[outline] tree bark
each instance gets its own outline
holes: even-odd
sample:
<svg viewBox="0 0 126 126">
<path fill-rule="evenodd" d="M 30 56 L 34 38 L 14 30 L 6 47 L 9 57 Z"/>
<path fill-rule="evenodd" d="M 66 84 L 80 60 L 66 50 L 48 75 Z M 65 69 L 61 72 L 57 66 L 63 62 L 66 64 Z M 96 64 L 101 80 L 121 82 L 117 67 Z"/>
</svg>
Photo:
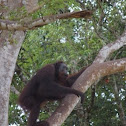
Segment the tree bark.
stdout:
<svg viewBox="0 0 126 126">
<path fill-rule="evenodd" d="M 0 64 L 1 68 L 0 75 L 0 114 L 1 112 L 0 121 L 0 125 L 3 126 L 7 126 L 8 124 L 8 108 L 9 98 L 10 86 L 12 79 L 15 67 L 15 65 L 20 48 L 22 43 L 24 39 L 24 33 L 20 31 L 21 32 L 18 32 L 16 31 L 13 36 L 18 43 L 16 44 L 10 44 L 10 43 L 7 39 L 9 38 L 5 37 L 7 38 L 2 41 L 1 40 L 0 49 Z M 3 31 L 3 33 L 1 34 L 0 39 L 3 39 L 2 36 L 3 35 L 7 34 L 7 32 Z M 5 43 L 6 45 L 3 44 Z"/>
<path fill-rule="evenodd" d="M 8 126 L 8 108 L 9 100 L 10 86 L 12 79 L 15 67 L 15 66 L 19 51 L 25 36 L 25 33 L 22 31 L 11 31 L 13 32 L 2 30 L 4 31 L 0 31 L 0 64 L 1 68 L 0 73 L 0 126 Z M 22 5 L 23 5 L 22 0 L 14 1 L 16 0 L 1 0 L 0 3 L 2 5 L 8 8 L 7 10 L 3 10 L 2 15 L 7 19 L 9 11 L 16 9 Z M 10 36 L 11 33 L 11 38 Z"/>
<path fill-rule="evenodd" d="M 0 73 L 0 126 L 8 126 L 8 108 L 9 100 L 10 86 L 12 79 L 15 67 L 15 65 L 19 51 L 25 36 L 23 31 L 19 31 L 11 32 L 11 33 L 8 31 L 1 31 L 0 34 L 0 64 L 1 68 Z M 17 6 L 18 8 L 21 1 L 10 0 L 10 1 L 5 0 L 1 0 L 0 3 L 1 1 L 0 5 L 1 4 L 9 8 L 4 12 L 3 10 L 3 14 L 6 18 L 9 11 L 16 8 Z M 12 35 L 11 37 L 9 36 L 10 34 Z"/>
<path fill-rule="evenodd" d="M 76 18 L 90 18 L 92 14 L 92 11 L 84 10 L 83 11 L 73 12 L 66 13 L 54 15 L 46 16 L 32 21 L 31 18 L 29 22 L 27 18 L 27 20 L 25 19 L 23 19 L 25 20 L 21 19 L 21 24 L 20 21 L 13 21 L 0 19 L 0 29 L 3 30 L 22 30 L 24 31 L 37 28 L 38 27 L 46 25 L 55 21 L 59 19 L 63 19 Z"/>
<path fill-rule="evenodd" d="M 94 82 L 99 80 L 101 77 L 112 74 L 119 72 L 122 72 L 126 70 L 126 58 L 114 61 L 104 62 L 109 55 L 113 52 L 117 50 L 123 46 L 126 45 L 126 31 L 124 31 L 124 32 L 116 41 L 105 46 L 99 51 L 99 53 L 91 66 L 87 68 L 77 80 L 72 87 L 83 92 L 85 92 Z M 78 102 L 79 100 L 79 98 L 73 95 L 67 95 L 62 101 L 60 105 L 52 115 L 47 120 L 51 125 L 52 126 L 60 126 L 68 116 L 74 108 Z"/>
<path fill-rule="evenodd" d="M 12 0 L 2 0 L 0 1 L 0 5 L 1 5 L 8 8 L 9 9 L 2 9 L 1 13 L 5 20 L 1 19 L 0 20 L 0 63 L 1 68 L 0 75 L 0 126 L 7 126 L 8 124 L 8 108 L 9 100 L 10 86 L 12 79 L 19 51 L 21 47 L 23 41 L 25 37 L 25 35 L 24 31 L 30 29 L 31 29 L 45 25 L 49 23 L 58 19 L 76 18 L 85 17 L 89 17 L 91 13 L 90 11 L 84 11 L 69 13 L 57 15 L 52 16 L 54 15 L 44 17 L 41 19 L 36 19 L 38 20 L 28 22 L 22 19 L 22 23 L 14 21 L 10 21 L 8 18 L 8 13 L 11 11 L 19 8 L 24 4 L 26 8 L 28 13 L 32 13 L 33 12 L 38 8 L 41 7 L 37 4 L 38 2 L 38 0 L 16 0 L 18 1 Z M 11 38 L 10 36 L 11 33 Z"/>
<path fill-rule="evenodd" d="M 12 79 L 15 67 L 16 62 L 20 48 L 24 39 L 25 35 L 24 31 L 28 29 L 33 29 L 47 24 L 58 19 L 76 18 L 85 17 L 85 18 L 89 17 L 93 13 L 90 11 L 84 11 L 69 13 L 58 15 L 44 17 L 40 19 L 38 19 L 34 21 L 26 22 L 22 20 L 23 23 L 12 21 L 9 20 L 7 15 L 11 9 L 12 10 L 13 10 L 20 7 L 25 3 L 26 8 L 28 12 L 29 13 L 33 12 L 33 11 L 37 6 L 38 0 L 23 0 L 23 4 L 21 0 L 16 1 L 14 0 L 0 0 L 0 5 L 2 5 L 8 7 L 8 10 L 2 10 L 2 14 L 3 14 L 6 20 L 4 20 L 0 19 L 0 29 L 4 31 L 1 31 L 0 32 L 0 64 L 1 68 L 0 75 L 0 126 L 7 126 L 8 124 L 8 108 L 9 98 L 10 86 Z M 108 62 L 104 64 L 98 64 L 90 66 L 75 83 L 75 84 L 74 88 L 78 88 L 77 89 L 82 91 L 86 91 L 89 86 L 95 81 L 102 76 L 106 74 L 110 74 L 114 72 L 118 72 L 115 70 L 122 71 L 124 70 L 125 61 L 126 59 L 123 59 L 123 61 L 119 60 L 117 62 Z M 77 97 L 72 95 L 72 97 L 69 95 L 68 97 L 63 100 L 66 101 L 67 99 L 68 105 L 72 105 L 72 107 L 71 108 L 62 102 L 61 106 L 65 105 L 64 110 L 65 108 L 66 116 L 63 117 L 65 118 L 61 118 L 63 114 L 61 113 L 63 109 L 63 108 L 59 109 L 59 112 L 55 112 L 54 117 L 49 118 L 48 122 L 49 121 L 51 125 L 59 125 L 64 121 L 67 116 L 77 103 L 78 99 Z M 120 47 L 124 44 L 124 39 L 126 40 L 126 33 L 125 33 L 122 41 L 122 39 L 118 40 L 123 42 L 123 43 Z M 100 71 L 99 72 L 94 69 L 95 67 L 98 71 L 98 68 L 100 68 L 100 65 L 102 66 Z M 83 80 L 85 82 L 81 90 L 79 87 L 83 84 Z M 110 69 L 110 65 L 112 67 L 113 65 L 114 69 L 111 70 Z M 99 73 L 99 76 L 95 75 L 95 74 Z M 108 67 L 105 71 L 105 66 Z M 61 120 L 56 122 L 56 119 Z M 88 76 L 87 80 L 84 78 Z M 78 87 L 76 87 L 76 86 L 78 82 Z M 11 30 L 9 31 L 5 31 L 6 30 Z M 16 30 L 20 30 L 21 31 L 16 31 Z M 109 72 L 106 70 L 110 70 L 110 71 Z M 10 35 L 11 33 L 11 37 L 10 39 Z M 89 79 L 91 76 L 91 80 Z M 55 116 L 55 114 L 57 115 L 59 116 Z M 91 70 L 93 69 L 94 71 Z M 53 121 L 54 118 L 54 123 Z"/>
<path fill-rule="evenodd" d="M 73 88 L 78 90 L 84 92 L 96 81 L 102 77 L 104 77 L 104 76 L 116 73 L 125 71 L 126 67 L 126 58 L 123 58 L 123 59 L 101 63 L 100 64 L 96 63 L 93 64 L 85 70 L 83 74 L 77 79 L 78 80 L 74 83 Z M 60 126 L 71 112 L 73 110 L 77 103 L 78 103 L 79 99 L 77 96 L 73 95 L 67 95 L 62 101 L 60 105 L 47 121 L 52 125 L 50 126 Z"/>
<path fill-rule="evenodd" d="M 98 54 L 93 63 L 101 63 L 105 61 L 109 56 L 110 54 L 119 49 L 123 46 L 126 45 L 126 31 L 124 31 L 124 32 L 115 42 L 108 44 L 101 49 Z"/>
</svg>

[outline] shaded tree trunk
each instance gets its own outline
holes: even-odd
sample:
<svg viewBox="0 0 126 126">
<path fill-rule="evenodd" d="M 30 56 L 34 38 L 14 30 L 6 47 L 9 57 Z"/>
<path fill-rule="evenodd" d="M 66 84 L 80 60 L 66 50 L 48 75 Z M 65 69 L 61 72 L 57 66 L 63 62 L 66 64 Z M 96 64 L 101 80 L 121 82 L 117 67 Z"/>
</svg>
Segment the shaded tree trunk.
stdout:
<svg viewBox="0 0 126 126">
<path fill-rule="evenodd" d="M 13 32 L 3 30 L 3 31 L 0 32 L 0 64 L 1 68 L 0 73 L 0 126 L 7 126 L 8 124 L 8 108 L 9 100 L 10 86 L 12 79 L 14 71 L 17 58 L 20 48 L 24 39 L 25 35 L 23 31 L 11 31 Z M 2 4 L 4 6 L 8 7 L 8 10 L 3 11 L 2 15 L 5 17 L 7 17 L 7 14 L 12 10 L 19 7 L 21 2 L 20 0 L 18 1 L 12 0 L 6 1 L 8 0 L 2 0 L 0 4 Z M 11 33 L 11 38 L 10 36 Z"/>
<path fill-rule="evenodd" d="M 1 68 L 0 75 L 0 126 L 8 126 L 8 108 L 9 100 L 10 86 L 13 76 L 16 62 L 20 48 L 25 37 L 25 35 L 24 31 L 9 31 L 1 30 L 0 33 L 0 64 Z M 4 16 L 7 20 L 9 12 L 22 6 L 23 5 L 22 0 L 14 1 L 16 0 L 1 0 L 0 2 L 0 6 L 1 5 L 8 8 L 9 9 L 3 10 L 2 11 L 2 16 Z M 11 33 L 11 38 L 10 36 Z"/>
<path fill-rule="evenodd" d="M 9 98 L 10 86 L 12 79 L 14 71 L 17 58 L 21 45 L 24 39 L 24 32 L 20 31 L 20 32 L 18 31 L 14 32 L 13 37 L 14 38 L 15 38 L 18 43 L 16 45 L 15 43 L 11 44 L 10 43 L 8 40 L 9 38 L 7 36 L 9 33 L 7 31 L 3 31 L 0 36 L 0 39 L 2 39 L 0 45 L 0 64 L 1 68 L 0 77 L 0 115 L 1 113 L 0 120 L 0 125 L 3 126 L 7 126 L 8 124 L 8 108 Z M 4 35 L 6 37 L 1 37 Z"/>
</svg>

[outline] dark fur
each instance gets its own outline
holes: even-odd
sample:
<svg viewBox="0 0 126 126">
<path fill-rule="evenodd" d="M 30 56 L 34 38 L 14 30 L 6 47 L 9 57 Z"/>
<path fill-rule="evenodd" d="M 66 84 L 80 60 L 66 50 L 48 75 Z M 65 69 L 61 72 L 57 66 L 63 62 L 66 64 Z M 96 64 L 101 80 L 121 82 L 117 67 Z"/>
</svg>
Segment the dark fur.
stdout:
<svg viewBox="0 0 126 126">
<path fill-rule="evenodd" d="M 49 124 L 45 121 L 44 121 L 41 123 L 36 123 L 37 117 L 38 119 L 41 103 L 44 103 L 49 100 L 56 100 L 60 99 L 64 97 L 68 94 L 74 94 L 81 97 L 82 102 L 83 101 L 84 95 L 83 93 L 74 89 L 68 88 L 72 86 L 72 85 L 78 77 L 84 70 L 73 75 L 68 77 L 64 73 L 60 72 L 60 74 L 58 71 L 60 67 L 63 62 L 59 61 L 61 62 L 55 62 L 57 63 L 47 65 L 38 71 L 35 76 L 32 77 L 32 78 L 25 87 L 22 92 L 19 98 L 19 103 L 21 107 L 25 110 L 28 110 L 30 113 L 28 121 L 28 126 L 40 126 L 38 125 L 45 126 L 49 126 Z"/>
<path fill-rule="evenodd" d="M 65 86 L 70 87 L 71 87 L 80 75 L 85 71 L 87 67 L 83 67 L 85 68 L 82 68 L 79 72 L 69 75 L 66 80 Z"/>
</svg>

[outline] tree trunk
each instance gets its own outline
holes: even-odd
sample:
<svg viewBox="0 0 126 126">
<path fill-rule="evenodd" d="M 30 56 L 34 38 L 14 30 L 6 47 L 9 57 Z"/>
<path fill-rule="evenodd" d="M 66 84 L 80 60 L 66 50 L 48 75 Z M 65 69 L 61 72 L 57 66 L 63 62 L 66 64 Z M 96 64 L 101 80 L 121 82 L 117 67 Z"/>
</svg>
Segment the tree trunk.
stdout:
<svg viewBox="0 0 126 126">
<path fill-rule="evenodd" d="M 75 82 L 73 86 L 72 86 L 73 88 L 78 90 L 82 92 L 85 92 L 91 85 L 102 77 L 103 77 L 107 75 L 114 74 L 116 73 L 125 71 L 126 62 L 126 58 L 123 58 L 123 59 L 111 61 L 106 62 L 102 63 L 95 63 L 93 64 L 85 70 Z M 76 105 L 78 103 L 79 99 L 76 95 L 67 95 L 62 101 L 60 105 L 56 110 L 47 120 L 51 126 L 60 126 L 71 112 Z"/>
<path fill-rule="evenodd" d="M 25 35 L 23 31 L 17 31 L 13 32 L 7 31 L 0 31 L 0 70 L 1 68 L 0 73 L 0 126 L 8 126 L 8 108 L 9 100 L 10 86 L 12 79 L 15 67 L 16 62 L 20 48 L 24 39 Z M 4 6 L 8 7 L 8 10 L 3 11 L 3 16 L 7 18 L 7 14 L 8 14 L 10 10 L 17 8 L 20 6 L 20 0 L 17 1 L 13 0 L 1 0 L 0 3 L 1 4 Z M 11 33 L 11 38 L 10 36 Z"/>
<path fill-rule="evenodd" d="M 120 59 L 120 63 L 114 62 L 115 61 L 104 62 L 109 55 L 113 52 L 117 50 L 123 46 L 126 45 L 126 31 L 124 31 L 124 32 L 116 41 L 105 46 L 99 51 L 99 53 L 91 66 L 87 68 L 77 80 L 73 86 L 73 88 L 74 88 L 83 92 L 85 92 L 93 83 L 97 81 L 102 77 L 111 74 L 109 73 L 113 74 L 115 72 L 113 71 L 118 72 L 125 71 L 126 67 L 126 58 L 121 60 Z M 46 120 L 53 126 L 60 126 L 71 112 L 78 102 L 79 100 L 79 98 L 73 95 L 67 95 L 62 101 L 60 105 L 52 115 Z M 122 63 L 122 67 L 120 67 L 121 65 Z M 118 70 L 116 69 L 119 68 Z M 65 104 L 65 108 L 64 106 Z"/>
<path fill-rule="evenodd" d="M 21 45 L 24 39 L 24 33 L 22 31 L 18 31 L 14 32 L 13 38 L 14 37 L 17 41 L 19 43 L 15 44 L 16 43 L 11 44 L 7 39 L 9 38 L 6 36 L 8 33 L 7 31 L 3 31 L 1 35 L 0 36 L 1 43 L 0 44 L 0 64 L 1 68 L 0 73 L 0 116 L 1 114 L 0 119 L 0 126 L 7 126 L 8 124 L 8 108 L 9 98 L 10 86 L 12 79 L 14 71 L 17 58 Z M 1 36 L 5 35 L 4 36 L 4 37 Z"/>
<path fill-rule="evenodd" d="M 0 9 L 0 16 L 2 16 L 5 18 L 1 19 L 0 20 L 0 30 L 1 28 L 0 35 L 0 64 L 1 68 L 0 75 L 0 115 L 0 126 L 7 126 L 8 124 L 8 106 L 9 100 L 10 86 L 12 79 L 15 67 L 16 62 L 18 55 L 20 49 L 23 41 L 25 37 L 25 35 L 24 31 L 26 30 L 26 26 L 25 26 L 22 28 L 21 24 L 18 24 L 18 22 L 9 20 L 8 15 L 12 10 L 18 11 L 17 9 L 21 8 L 23 5 L 24 4 L 26 8 L 28 14 L 31 13 L 32 13 L 36 10 L 42 6 L 38 5 L 38 0 L 0 0 L 0 6 L 6 7 L 2 9 Z M 36 20 L 35 22 L 29 23 L 26 20 L 25 24 L 27 24 L 29 29 L 32 27 L 39 27 L 47 24 L 58 19 L 74 18 L 89 17 L 93 13 L 89 11 L 80 11 L 78 12 L 69 13 L 57 15 L 44 17 L 44 20 L 40 19 Z M 7 30 L 11 30 L 12 31 L 7 31 Z M 4 9 L 7 8 L 9 9 Z M 41 20 L 41 24 L 40 22 Z"/>
</svg>

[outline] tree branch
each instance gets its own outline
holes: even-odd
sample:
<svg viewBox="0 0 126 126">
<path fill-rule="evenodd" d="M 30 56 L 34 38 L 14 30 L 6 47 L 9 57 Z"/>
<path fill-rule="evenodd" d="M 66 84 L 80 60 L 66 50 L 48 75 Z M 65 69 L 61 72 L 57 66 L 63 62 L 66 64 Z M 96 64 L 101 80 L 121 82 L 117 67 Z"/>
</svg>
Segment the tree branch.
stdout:
<svg viewBox="0 0 126 126">
<path fill-rule="evenodd" d="M 105 62 L 100 64 L 99 63 L 95 63 L 93 64 L 85 70 L 82 74 L 77 80 L 74 84 L 73 88 L 78 90 L 84 92 L 96 81 L 102 77 L 104 77 L 104 76 L 116 73 L 125 71 L 126 69 L 126 58 L 123 58 L 123 59 L 112 61 Z M 67 95 L 62 101 L 60 105 L 52 115 L 47 121 L 52 125 L 50 126 L 60 126 L 68 116 L 74 108 L 78 102 L 79 100 L 79 98 L 77 96 L 73 95 Z"/>
<path fill-rule="evenodd" d="M 74 88 L 80 91 L 85 92 L 91 85 L 102 77 L 119 72 L 122 72 L 126 70 L 126 58 L 118 60 L 111 61 L 105 62 L 104 62 L 109 55 L 113 52 L 117 50 L 123 46 L 126 45 L 126 31 L 122 34 L 123 35 L 116 40 L 116 41 L 105 46 L 99 51 L 99 53 L 91 66 L 87 68 L 77 80 L 73 86 L 73 88 Z M 63 99 L 60 105 L 52 115 L 47 121 L 52 125 L 50 126 L 60 126 L 68 116 L 74 108 L 78 102 L 79 100 L 79 98 L 77 96 L 73 95 L 69 95 Z"/>
<path fill-rule="evenodd" d="M 93 63 L 101 63 L 105 61 L 110 54 L 119 49 L 123 46 L 126 45 L 126 31 L 124 31 L 124 32 L 115 42 L 108 44 L 101 49 L 98 54 Z"/>
<path fill-rule="evenodd" d="M 32 21 L 28 21 L 28 22 L 24 20 L 20 21 L 22 22 L 14 21 L 0 19 L 0 30 L 23 30 L 23 31 L 37 28 L 38 27 L 46 25 L 59 19 L 63 19 L 76 18 L 90 18 L 92 14 L 92 11 L 84 10 L 82 11 L 75 12 L 69 13 L 58 14 L 56 15 L 46 16 Z"/>
</svg>

